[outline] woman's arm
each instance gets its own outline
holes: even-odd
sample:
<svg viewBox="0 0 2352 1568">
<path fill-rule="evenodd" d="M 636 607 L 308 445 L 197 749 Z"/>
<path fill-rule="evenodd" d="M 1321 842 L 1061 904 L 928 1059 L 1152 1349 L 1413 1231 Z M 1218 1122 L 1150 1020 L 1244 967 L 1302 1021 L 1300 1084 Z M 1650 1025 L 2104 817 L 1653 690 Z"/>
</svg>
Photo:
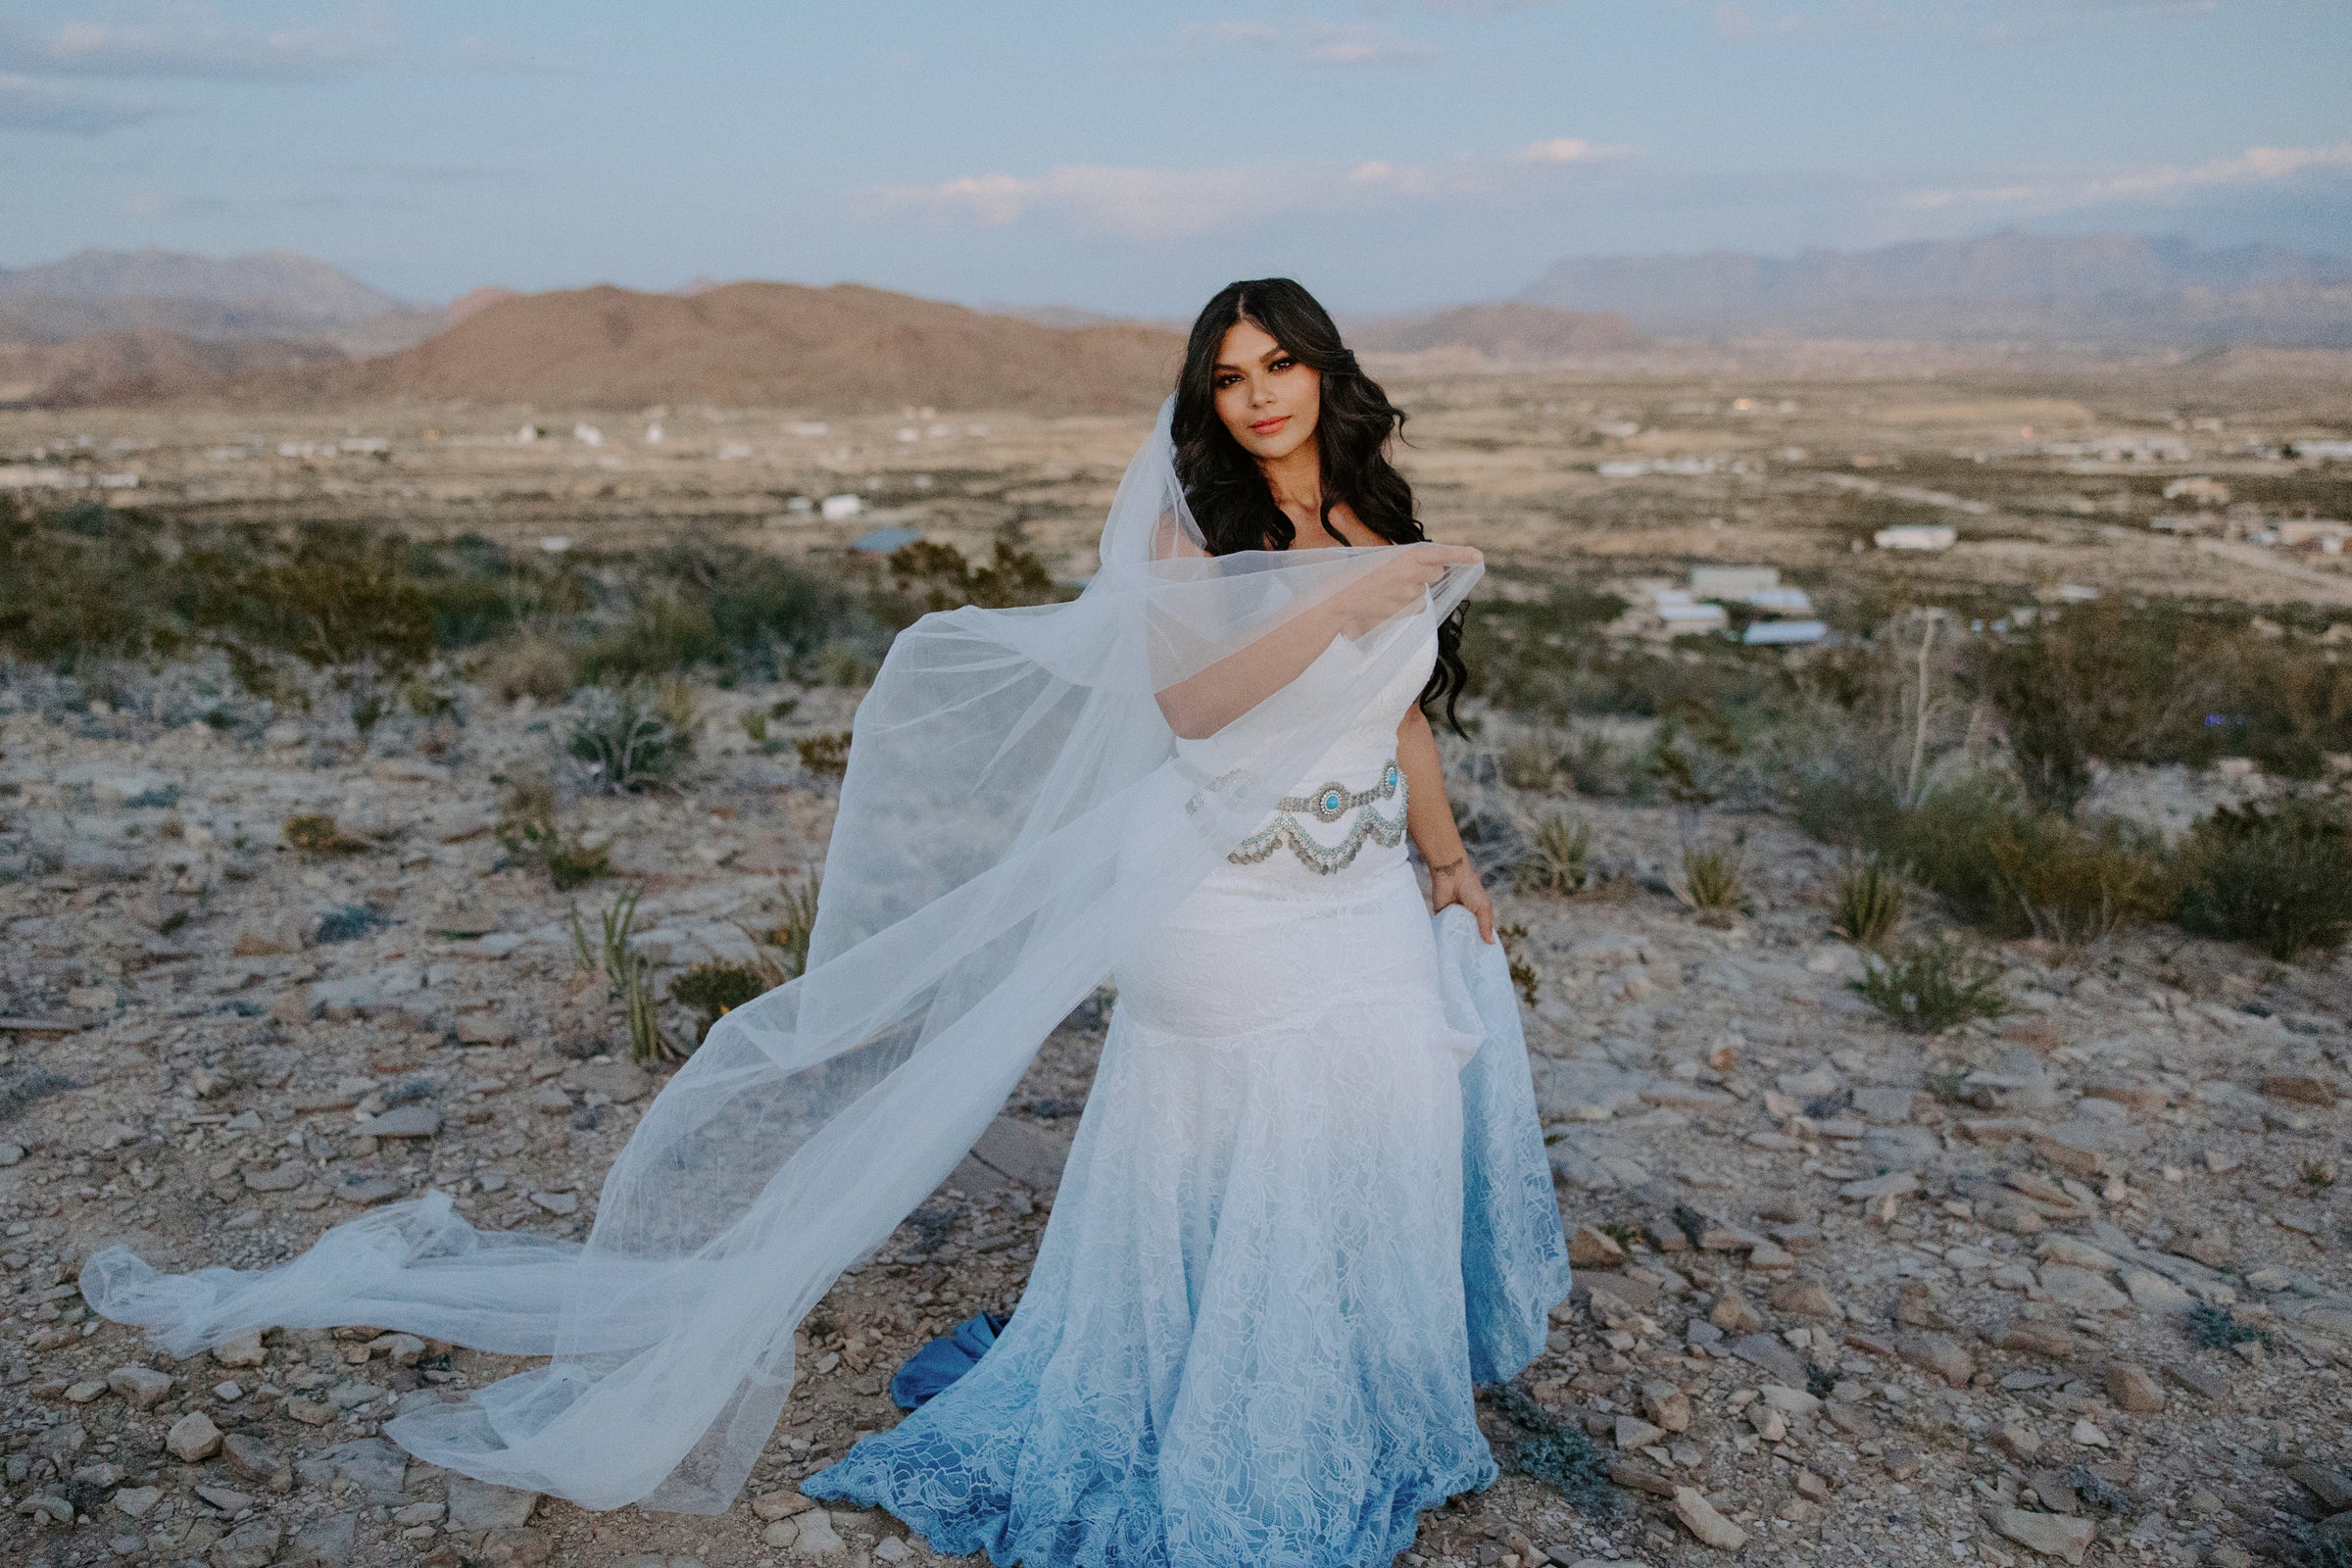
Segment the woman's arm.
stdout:
<svg viewBox="0 0 2352 1568">
<path fill-rule="evenodd" d="M 1177 735 L 1188 740 L 1208 737 L 1287 685 L 1323 653 L 1336 636 L 1357 637 L 1426 599 L 1427 591 L 1450 565 L 1480 563 L 1481 553 L 1469 548 L 1422 543 L 1383 550 L 1381 562 L 1230 655 L 1156 693 L 1160 708 Z M 1204 554 L 1185 541 L 1168 554 Z"/>
<path fill-rule="evenodd" d="M 1483 941 L 1494 941 L 1495 909 L 1470 862 L 1446 795 L 1443 768 L 1431 724 L 1417 704 L 1409 710 L 1397 728 L 1397 760 L 1407 785 L 1407 830 L 1431 871 L 1431 912 L 1459 903 L 1476 916 Z"/>
</svg>

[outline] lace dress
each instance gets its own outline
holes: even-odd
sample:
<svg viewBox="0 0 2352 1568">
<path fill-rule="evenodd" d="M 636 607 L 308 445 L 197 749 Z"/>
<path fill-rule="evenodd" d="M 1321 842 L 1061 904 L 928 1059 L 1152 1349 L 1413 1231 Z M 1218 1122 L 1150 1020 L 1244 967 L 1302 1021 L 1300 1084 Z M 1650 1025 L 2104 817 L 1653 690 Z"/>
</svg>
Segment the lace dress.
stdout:
<svg viewBox="0 0 2352 1568">
<path fill-rule="evenodd" d="M 1439 940 L 1406 856 L 1404 787 L 1394 734 L 1435 658 L 1434 636 L 1354 727 L 1114 975 L 1116 997 L 1100 1064 L 1030 1277 L 1008 1325 L 973 1368 L 900 1422 L 801 1483 L 808 1496 L 882 1505 L 941 1551 L 1046 1568 L 1334 1568 L 1388 1564 L 1415 1539 L 1417 1511 L 1494 1482 L 1498 1470 L 1475 1420 L 1473 1382 L 1509 1374 L 1541 1348 L 1546 1309 L 1567 1293 L 1567 1268 L 1511 999 L 1447 1004 Z M 1492 1033 L 1508 1034 L 1483 1080 L 1462 1070 Z"/>
</svg>

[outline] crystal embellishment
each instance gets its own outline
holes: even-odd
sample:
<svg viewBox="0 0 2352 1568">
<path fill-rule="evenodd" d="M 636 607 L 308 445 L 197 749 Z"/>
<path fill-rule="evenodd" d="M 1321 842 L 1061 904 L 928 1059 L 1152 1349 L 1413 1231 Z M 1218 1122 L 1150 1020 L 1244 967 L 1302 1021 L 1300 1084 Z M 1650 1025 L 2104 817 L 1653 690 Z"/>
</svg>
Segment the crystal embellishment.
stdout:
<svg viewBox="0 0 2352 1568">
<path fill-rule="evenodd" d="M 1277 801 L 1274 818 L 1228 854 L 1228 861 L 1241 864 L 1258 863 L 1286 846 L 1309 868 L 1323 874 L 1335 873 L 1351 863 L 1367 841 L 1392 848 L 1401 843 L 1406 830 L 1405 782 L 1398 763 L 1390 759 L 1376 786 L 1353 792 L 1338 781 L 1327 782 L 1309 795 L 1285 797 Z M 1307 833 L 1298 818 L 1307 814 L 1324 823 L 1338 822 L 1353 810 L 1361 812 L 1337 844 L 1324 844 Z M 1398 802 L 1395 817 L 1385 817 L 1372 808 L 1378 803 L 1393 799 Z"/>
</svg>

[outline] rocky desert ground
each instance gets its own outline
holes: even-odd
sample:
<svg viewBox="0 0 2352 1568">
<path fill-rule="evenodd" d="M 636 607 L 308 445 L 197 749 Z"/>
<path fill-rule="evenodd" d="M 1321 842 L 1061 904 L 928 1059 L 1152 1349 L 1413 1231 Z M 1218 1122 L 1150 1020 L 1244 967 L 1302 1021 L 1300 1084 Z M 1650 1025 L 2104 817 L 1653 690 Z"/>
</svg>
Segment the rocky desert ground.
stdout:
<svg viewBox="0 0 2352 1568">
<path fill-rule="evenodd" d="M 815 740 L 847 729 L 856 684 L 705 678 L 695 690 L 697 753 L 670 788 L 618 796 L 564 768 L 569 701 L 502 698 L 484 667 L 451 662 L 443 704 L 356 730 L 339 699 L 263 703 L 186 660 L 0 667 L 0 1423 L 6 1463 L 0 1556 L 23 1563 L 741 1565 L 938 1561 L 885 1514 L 809 1506 L 793 1483 L 897 1417 L 884 1387 L 902 1357 L 972 1311 L 1014 1305 L 1090 1077 L 1106 997 L 1064 1021 L 971 1158 L 805 1324 L 800 1387 L 743 1499 L 718 1518 L 581 1510 L 431 1470 L 376 1435 L 391 1413 L 502 1376 L 501 1359 L 370 1328 L 268 1334 L 176 1361 L 86 1311 L 74 1284 L 83 1257 L 119 1241 L 165 1264 L 268 1264 L 373 1202 L 438 1189 L 478 1224 L 584 1235 L 603 1172 L 662 1081 L 632 1056 L 612 984 L 572 936 L 637 887 L 636 945 L 660 986 L 698 963 L 760 958 L 824 848 L 833 792 Z M 2018 939 L 1996 949 L 2008 1011 L 1928 1034 L 1898 1029 L 1851 989 L 1869 960 L 1830 929 L 1840 856 L 1774 808 L 1539 792 L 1494 764 L 1523 721 L 1480 705 L 1481 734 L 1450 753 L 1465 799 L 1508 814 L 1567 803 L 1592 833 L 1582 892 L 1522 891 L 1499 861 L 1489 875 L 1526 974 L 1528 1044 L 1579 1282 L 1536 1366 L 1486 1402 L 1503 1480 L 1423 1518 L 1414 1568 L 1646 1563 L 2338 1563 L 2352 1559 L 2352 1270 L 2346 1269 L 2352 970 L 2325 952 L 2289 964 L 2156 923 L 2073 946 Z M 1496 601 L 1569 580 L 1637 591 L 1705 561 L 1775 564 L 1830 605 L 1885 592 L 2019 599 L 2180 584 L 2322 620 L 2345 600 L 2338 557 L 2146 527 L 2172 479 L 2202 474 L 2278 511 L 2349 513 L 2346 479 L 2282 448 L 2340 430 L 2343 397 L 2086 373 L 2080 386 L 1942 384 L 1933 364 L 1842 375 L 1778 365 L 1494 377 L 1426 367 L 1402 379 L 1433 533 L 1488 547 Z M 344 415 L 0 414 L 0 454 L 156 515 L 334 520 L 617 550 L 697 531 L 813 561 L 880 522 L 977 548 L 1010 537 L 1073 580 L 1137 423 L 998 416 L 842 420 L 730 411 L 610 413 L 403 408 Z M 2164 830 L 2281 786 L 2241 765 L 2103 768 L 2098 798 Z M 565 832 L 608 862 L 604 878 L 564 891 L 495 829 L 529 777 L 555 779 Z M 1685 848 L 1740 836 L 1743 906 L 1694 908 Z M 1921 563 L 1867 550 L 1869 526 L 1954 519 L 1962 543 Z M 2047 453 L 2119 427 L 2178 442 L 2158 459 Z M 821 498 L 855 492 L 860 514 L 826 519 Z M 1599 462 L 1687 466 L 1609 478 Z"/>
</svg>

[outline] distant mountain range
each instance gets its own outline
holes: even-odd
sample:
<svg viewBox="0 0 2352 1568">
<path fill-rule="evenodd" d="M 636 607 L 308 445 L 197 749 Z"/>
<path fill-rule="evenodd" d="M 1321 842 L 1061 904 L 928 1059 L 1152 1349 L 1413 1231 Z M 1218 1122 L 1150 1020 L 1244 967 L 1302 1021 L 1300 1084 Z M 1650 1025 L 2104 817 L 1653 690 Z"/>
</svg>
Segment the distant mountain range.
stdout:
<svg viewBox="0 0 2352 1568">
<path fill-rule="evenodd" d="M 1737 252 L 1563 259 L 1519 296 L 1524 301 L 1568 311 L 1617 311 L 1642 332 L 1678 336 L 1901 337 L 1950 341 L 2025 339 L 2125 347 L 2254 343 L 2284 347 L 2352 347 L 2352 260 L 2263 245 L 2203 249 L 2184 239 L 2121 235 L 2046 236 L 2007 231 L 1980 238 L 1907 243 L 1861 251 L 1809 250 L 1786 259 Z"/>
<path fill-rule="evenodd" d="M 91 248 L 57 262 L 19 270 L 0 269 L 0 341 L 23 346 L 54 345 L 89 335 L 124 332 L 164 332 L 214 344 L 261 337 L 328 344 L 349 353 L 386 353 L 421 341 L 449 324 L 446 308 L 404 303 L 320 261 L 289 250 L 221 259 L 154 249 L 127 252 Z"/>
</svg>

